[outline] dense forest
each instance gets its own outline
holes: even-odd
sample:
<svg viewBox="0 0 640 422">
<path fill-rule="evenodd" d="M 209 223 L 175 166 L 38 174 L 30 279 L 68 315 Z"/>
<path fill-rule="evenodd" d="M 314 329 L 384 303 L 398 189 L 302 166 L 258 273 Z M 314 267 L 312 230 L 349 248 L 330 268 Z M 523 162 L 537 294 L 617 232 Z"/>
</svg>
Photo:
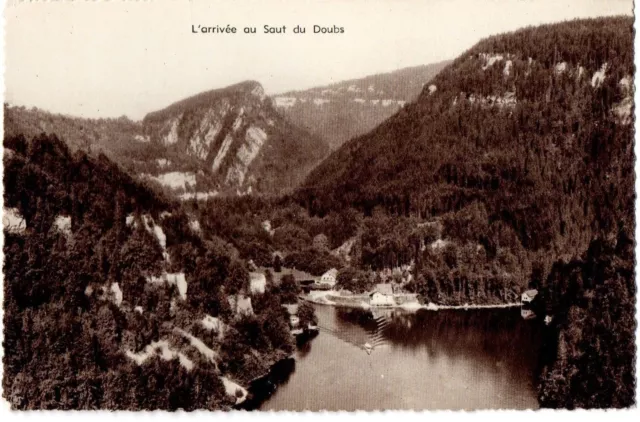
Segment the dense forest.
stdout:
<svg viewBox="0 0 640 422">
<path fill-rule="evenodd" d="M 195 161 L 178 153 L 168 146 L 157 143 L 151 143 L 144 135 L 144 125 L 140 122 L 135 122 L 124 116 L 116 119 L 89 119 L 52 113 L 35 108 L 16 107 L 4 104 L 4 137 L 24 136 L 27 140 L 45 133 L 54 134 L 65 142 L 71 152 L 80 150 L 95 158 L 103 154 L 132 174 L 145 174 L 158 175 L 163 169 L 158 160 L 174 163 L 176 169 L 193 172 L 198 166 Z"/>
<path fill-rule="evenodd" d="M 632 406 L 635 402 L 636 377 L 634 369 L 636 352 L 635 345 L 636 321 L 634 241 L 621 231 L 618 238 L 594 240 L 584 256 L 567 262 L 556 262 L 542 288 L 547 310 L 557 318 L 547 334 L 547 342 L 552 345 L 553 359 L 545 365 L 539 385 L 539 400 L 542 406 L 557 408 L 616 408 Z"/>
<path fill-rule="evenodd" d="M 281 266 L 294 268 L 318 277 L 331 268 L 339 269 L 338 287 L 354 293 L 368 292 L 378 283 L 393 282 L 398 290 L 417 293 L 421 302 L 448 305 L 514 303 L 527 285 L 533 258 L 519 243 L 513 230 L 503 224 L 494 224 L 489 230 L 485 208 L 472 207 L 461 212 L 445 214 L 432 221 L 426 221 L 416 216 L 393 216 L 380 210 L 368 217 L 353 207 L 331 212 L 323 216 L 309 214 L 307 209 L 288 198 L 278 199 L 250 196 L 232 198 L 213 198 L 206 201 L 189 201 L 185 204 L 197 218 L 205 236 L 218 236 L 233 245 L 243 259 L 250 260 L 260 267 L 273 267 L 277 258 Z"/>
<path fill-rule="evenodd" d="M 24 221 L 24 226 L 4 227 L 4 396 L 15 409 L 209 409 L 230 408 L 243 393 L 239 386 L 230 390 L 223 380 L 231 379 L 242 385 L 267 372 L 272 364 L 290 354 L 294 347 L 287 311 L 280 304 L 292 301 L 290 290 L 271 284 L 264 293 L 250 293 L 247 267 L 233 247 L 216 236 L 204 238 L 189 225 L 189 215 L 176 203 L 129 175 L 103 155 L 93 159 L 82 151 L 72 153 L 66 144 L 53 135 L 42 135 L 29 140 L 21 136 L 4 138 L 5 191 L 4 206 Z M 247 296 L 251 300 L 242 313 L 235 306 Z"/>
<path fill-rule="evenodd" d="M 4 137 L 10 137 L 23 136 L 30 139 L 43 133 L 54 134 L 64 140 L 71 151 L 82 150 L 93 156 L 102 153 L 115 160 L 124 168 L 133 168 L 134 163 L 147 158 L 146 146 L 139 136 L 142 132 L 143 128 L 139 122 L 134 122 L 125 116 L 115 119 L 88 119 L 52 113 L 40 109 L 11 106 L 4 104 Z"/>
</svg>

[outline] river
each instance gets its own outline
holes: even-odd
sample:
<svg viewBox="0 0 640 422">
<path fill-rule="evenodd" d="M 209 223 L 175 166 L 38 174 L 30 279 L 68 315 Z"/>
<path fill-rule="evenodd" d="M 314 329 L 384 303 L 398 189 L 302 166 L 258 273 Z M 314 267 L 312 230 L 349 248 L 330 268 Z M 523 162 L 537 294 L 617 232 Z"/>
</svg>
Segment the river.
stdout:
<svg viewBox="0 0 640 422">
<path fill-rule="evenodd" d="M 397 311 L 367 311 L 315 305 L 321 334 L 299 350 L 274 394 L 259 406 L 260 410 L 318 411 L 323 410 L 447 409 L 526 409 L 538 407 L 534 382 L 538 359 L 540 334 L 536 322 L 522 320 L 518 309 L 420 311 L 416 314 Z M 367 343 L 373 347 L 369 355 L 364 347 Z"/>
</svg>

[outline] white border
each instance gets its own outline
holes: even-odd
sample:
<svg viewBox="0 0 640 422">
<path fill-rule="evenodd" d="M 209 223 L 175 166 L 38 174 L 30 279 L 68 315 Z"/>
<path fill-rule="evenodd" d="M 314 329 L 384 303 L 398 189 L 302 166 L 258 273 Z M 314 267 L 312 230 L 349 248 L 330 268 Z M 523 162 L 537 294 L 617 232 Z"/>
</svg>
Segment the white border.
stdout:
<svg viewBox="0 0 640 422">
<path fill-rule="evenodd" d="M 638 407 L 626 410 L 593 410 L 559 411 L 544 409 L 535 411 L 489 410 L 467 412 L 463 411 L 418 411 L 354 412 L 254 412 L 237 411 L 231 412 L 217 412 L 199 411 L 190 413 L 181 411 L 175 412 L 142 412 L 76 411 L 72 412 L 56 411 L 12 412 L 7 401 L 0 399 L 0 417 L 3 421 L 23 420 L 32 421 L 45 419 L 50 422 L 86 421 L 88 417 L 96 421 L 109 421 L 117 418 L 118 422 L 152 422 L 180 420 L 211 422 L 212 418 L 234 421 L 267 420 L 275 422 L 290 422 L 302 420 L 317 421 L 335 420 L 344 421 L 366 420 L 370 422 L 388 422 L 392 419 L 396 422 L 407 422 L 444 421 L 453 422 L 473 420 L 475 422 L 544 422 L 576 420 L 583 422 L 602 422 L 603 418 L 627 421 L 637 420 L 640 415 Z M 4 104 L 4 31 L 5 27 L 4 20 L 5 0 L 0 0 L 3 12 L 0 21 L 0 29 L 2 40 L 2 48 L 0 52 L 2 98 Z M 636 66 L 635 117 L 636 125 L 638 121 L 638 111 L 637 106 L 640 102 L 640 93 L 638 88 L 637 79 L 640 69 L 640 60 L 636 53 L 634 60 Z M 636 157 L 635 167 L 636 178 L 635 182 L 636 196 L 640 191 L 640 163 Z M 636 207 L 635 211 L 636 225 L 635 239 L 637 243 L 640 237 L 638 197 L 636 197 Z M 636 156 L 640 156 L 640 151 L 638 131 L 636 127 L 634 151 Z M 637 20 L 635 26 L 635 47 L 637 52 L 640 38 Z M 3 112 L 0 108 L 0 134 L 3 133 Z M 640 331 L 637 326 L 636 337 L 636 350 L 638 350 L 638 335 Z M 636 375 L 640 366 L 636 351 Z M 640 244 L 636 243 L 636 258 L 640 250 Z M 0 174 L 4 174 L 2 163 L 0 159 Z M 638 385 L 636 385 L 636 403 L 638 403 Z M 0 288 L 0 304 L 4 295 Z M 0 185 L 0 195 L 3 195 L 4 188 Z M 0 358 L 4 354 L 0 347 Z M 3 313 L 0 305 L 0 319 Z M 636 275 L 639 266 L 636 262 Z M 0 377 L 3 369 L 0 365 Z"/>
</svg>

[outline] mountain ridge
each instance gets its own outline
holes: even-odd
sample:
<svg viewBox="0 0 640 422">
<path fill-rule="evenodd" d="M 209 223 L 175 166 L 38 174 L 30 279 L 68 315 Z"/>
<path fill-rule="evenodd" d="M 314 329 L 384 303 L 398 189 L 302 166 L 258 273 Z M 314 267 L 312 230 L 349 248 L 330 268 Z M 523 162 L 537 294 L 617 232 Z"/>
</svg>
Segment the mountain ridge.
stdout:
<svg viewBox="0 0 640 422">
<path fill-rule="evenodd" d="M 158 184 L 184 199 L 193 198 L 199 193 L 203 195 L 260 193 L 273 194 L 286 192 L 298 184 L 310 169 L 328 154 L 328 148 L 322 140 L 311 135 L 282 118 L 274 109 L 262 86 L 257 81 L 245 81 L 227 87 L 208 91 L 185 98 L 159 110 L 149 113 L 138 123 L 125 118 L 111 119 L 83 119 L 49 113 L 38 110 L 5 106 L 5 137 L 22 134 L 28 137 L 38 136 L 41 132 L 55 133 L 62 137 L 72 148 L 104 153 L 130 171 Z"/>
<path fill-rule="evenodd" d="M 424 85 L 428 83 L 449 61 L 443 61 L 430 64 L 399 69 L 391 72 L 376 74 L 314 87 L 304 90 L 294 90 L 271 96 L 278 110 L 290 120 L 314 134 L 325 139 L 334 150 L 348 139 L 367 132 L 401 109 L 405 104 L 415 100 Z"/>
<path fill-rule="evenodd" d="M 532 102 L 542 100 L 541 105 L 554 100 L 562 101 L 563 107 L 568 107 L 564 92 L 543 85 L 549 81 L 548 74 L 555 75 L 550 81 L 556 84 L 573 82 L 580 72 L 582 94 L 600 93 L 607 97 L 613 110 L 601 110 L 613 123 L 625 119 L 628 108 L 619 118 L 615 107 L 628 99 L 631 91 L 629 83 L 633 68 L 615 68 L 612 63 L 606 77 L 600 82 L 599 73 L 606 60 L 578 64 L 563 59 L 553 63 L 548 57 L 536 58 L 530 79 L 524 79 L 529 63 L 528 56 L 516 63 L 514 59 L 483 56 L 486 45 L 500 38 L 492 37 L 479 43 L 456 60 L 433 80 L 434 92 L 426 86 L 416 103 L 408 105 L 396 115 L 367 134 L 352 139 L 313 170 L 298 192 L 302 197 L 305 190 L 332 197 L 346 203 L 351 198 L 367 209 L 384 203 L 383 195 L 398 196 L 429 189 L 430 183 L 415 184 L 411 182 L 410 171 L 428 170 L 433 181 L 461 189 L 447 173 L 447 167 L 440 165 L 443 155 L 465 169 L 468 184 L 469 178 L 481 188 L 483 183 L 492 183 L 486 171 L 490 168 L 472 168 L 462 162 L 468 155 L 477 156 L 473 151 L 491 148 L 493 152 L 482 159 L 487 161 L 503 159 L 506 169 L 511 166 L 499 147 L 515 143 L 509 141 L 510 133 L 521 120 L 514 121 L 514 117 L 525 119 L 524 108 L 539 107 Z M 560 122 L 560 112 L 556 112 L 541 130 L 570 130 L 574 121 Z M 512 68 L 513 73 L 524 76 L 520 79 L 504 77 L 505 67 Z M 412 212 L 433 213 L 415 203 Z M 450 137 L 454 134 L 463 137 L 465 144 Z M 574 107 L 570 118 L 576 120 L 578 111 Z M 449 140 L 457 145 L 455 151 L 446 144 Z M 403 163 L 392 161 L 401 155 L 405 159 Z M 510 127 L 497 121 L 508 118 Z M 438 122 L 445 119 L 453 124 L 447 126 Z M 518 91 L 518 99 L 511 96 L 512 90 Z M 555 66 L 563 64 L 563 72 L 557 71 Z M 480 139 L 467 142 L 470 135 Z M 488 124 L 482 123 L 481 117 L 487 117 Z M 463 115 L 470 112 L 473 121 Z M 525 123 L 537 125 L 531 118 Z M 499 141 L 489 136 L 500 135 Z M 575 25 L 581 26 L 584 21 L 578 21 Z M 532 110 L 535 117 L 540 111 Z M 484 68 L 490 61 L 492 66 Z M 522 30 L 513 34 L 523 34 Z M 567 54 L 580 54 L 575 51 Z"/>
</svg>

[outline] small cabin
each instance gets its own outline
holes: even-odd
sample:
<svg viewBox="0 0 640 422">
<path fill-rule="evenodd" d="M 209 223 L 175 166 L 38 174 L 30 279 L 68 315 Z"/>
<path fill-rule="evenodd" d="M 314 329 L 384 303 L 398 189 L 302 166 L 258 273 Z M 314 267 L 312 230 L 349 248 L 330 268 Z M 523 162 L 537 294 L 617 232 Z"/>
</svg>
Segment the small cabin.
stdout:
<svg viewBox="0 0 640 422">
<path fill-rule="evenodd" d="M 375 289 L 370 295 L 370 306 L 392 306 L 396 305 L 395 299 L 393 295 L 393 291 L 391 283 L 385 283 L 383 284 L 377 284 Z"/>
<path fill-rule="evenodd" d="M 267 282 L 265 274 L 258 272 L 249 272 L 250 280 L 250 291 L 252 294 L 259 293 L 261 294 L 265 292 Z"/>
<path fill-rule="evenodd" d="M 243 295 L 238 296 L 237 307 L 237 313 L 244 315 L 253 315 L 253 310 L 251 300 L 251 298 Z"/>
<path fill-rule="evenodd" d="M 292 327 L 296 327 L 299 325 L 300 321 L 299 317 L 295 315 L 291 315 L 289 319 L 289 321 Z"/>
<path fill-rule="evenodd" d="M 252 315 L 254 314 L 250 297 L 242 294 L 232 295 L 228 297 L 228 301 L 231 309 L 234 314 L 238 317 L 244 315 Z"/>
<path fill-rule="evenodd" d="M 538 291 L 534 289 L 530 289 L 532 290 L 528 290 L 523 293 L 521 299 L 522 303 L 531 303 L 535 298 L 538 294 Z"/>
</svg>

